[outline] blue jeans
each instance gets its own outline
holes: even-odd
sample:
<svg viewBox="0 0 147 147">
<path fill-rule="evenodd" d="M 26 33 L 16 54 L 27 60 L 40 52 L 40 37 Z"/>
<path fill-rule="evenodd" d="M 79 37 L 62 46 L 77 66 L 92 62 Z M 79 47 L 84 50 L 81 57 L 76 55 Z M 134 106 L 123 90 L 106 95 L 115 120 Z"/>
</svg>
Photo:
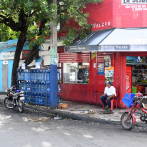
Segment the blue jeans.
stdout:
<svg viewBox="0 0 147 147">
<path fill-rule="evenodd" d="M 109 108 L 111 108 L 111 101 L 113 98 L 113 96 L 112 98 L 108 100 L 107 99 L 107 97 L 110 97 L 107 95 L 104 96 L 103 97 L 102 95 L 101 100 L 105 107 L 108 105 Z M 106 104 L 106 101 L 104 100 L 107 100 L 107 102 Z M 116 96 L 115 98 L 113 99 L 116 99 Z"/>
</svg>

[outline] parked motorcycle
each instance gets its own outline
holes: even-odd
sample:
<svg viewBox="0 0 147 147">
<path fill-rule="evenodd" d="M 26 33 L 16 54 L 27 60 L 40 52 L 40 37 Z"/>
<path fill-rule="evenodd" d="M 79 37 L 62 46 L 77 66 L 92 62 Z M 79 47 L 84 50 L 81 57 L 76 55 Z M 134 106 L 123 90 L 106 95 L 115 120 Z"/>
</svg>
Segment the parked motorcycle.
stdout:
<svg viewBox="0 0 147 147">
<path fill-rule="evenodd" d="M 18 109 L 20 113 L 23 113 L 24 111 L 24 92 L 19 92 L 21 91 L 14 86 L 13 86 L 11 87 L 6 90 L 7 94 L 7 96 L 4 100 L 4 104 L 8 109 L 12 109 L 16 107 L 17 105 L 18 107 Z"/>
<path fill-rule="evenodd" d="M 147 123 L 147 110 L 144 109 L 147 109 L 147 96 L 144 96 L 140 93 L 138 93 L 132 98 L 133 100 L 131 105 L 131 109 L 130 110 L 123 113 L 121 117 L 121 123 L 123 128 L 127 130 L 130 130 L 134 128 L 136 123 L 136 119 L 135 114 L 136 113 L 140 115 L 140 120 Z M 139 110 L 141 111 L 138 111 Z"/>
</svg>

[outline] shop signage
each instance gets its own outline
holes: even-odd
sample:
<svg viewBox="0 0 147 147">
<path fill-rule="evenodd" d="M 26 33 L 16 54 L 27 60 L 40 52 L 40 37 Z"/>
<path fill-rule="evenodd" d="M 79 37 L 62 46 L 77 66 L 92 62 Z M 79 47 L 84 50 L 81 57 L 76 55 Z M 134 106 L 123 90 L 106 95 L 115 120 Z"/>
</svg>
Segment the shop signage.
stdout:
<svg viewBox="0 0 147 147">
<path fill-rule="evenodd" d="M 133 4 L 147 4 L 147 0 L 122 0 L 122 4 L 124 5 Z"/>
<path fill-rule="evenodd" d="M 1 52 L 0 55 L 0 60 L 13 60 L 14 58 L 15 52 L 14 51 L 12 52 Z M 20 59 L 22 59 L 22 53 L 20 56 Z"/>
<path fill-rule="evenodd" d="M 130 49 L 130 45 L 104 45 L 100 46 L 100 49 L 106 50 L 104 49 L 108 50 L 110 49 L 117 50 L 129 50 Z"/>
<path fill-rule="evenodd" d="M 1 60 L 13 60 L 14 58 L 15 52 L 2 52 L 1 55 Z"/>
<path fill-rule="evenodd" d="M 105 82 L 110 81 L 112 84 L 114 81 L 114 67 L 105 67 Z"/>
<path fill-rule="evenodd" d="M 30 50 L 23 50 L 22 53 L 22 59 L 25 60 L 30 52 Z"/>
<path fill-rule="evenodd" d="M 104 63 L 98 63 L 98 75 L 104 75 Z"/>
</svg>

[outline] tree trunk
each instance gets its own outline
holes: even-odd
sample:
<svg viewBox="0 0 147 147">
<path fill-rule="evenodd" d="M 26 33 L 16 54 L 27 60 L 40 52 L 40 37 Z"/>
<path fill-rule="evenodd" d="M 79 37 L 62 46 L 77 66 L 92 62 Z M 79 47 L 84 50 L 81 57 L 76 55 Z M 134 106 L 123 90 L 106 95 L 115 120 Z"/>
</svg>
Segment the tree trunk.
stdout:
<svg viewBox="0 0 147 147">
<path fill-rule="evenodd" d="M 25 31 L 22 31 L 20 35 L 19 36 L 16 49 L 14 59 L 12 73 L 11 85 L 17 85 L 17 70 L 19 63 L 21 52 L 23 48 L 24 44 L 26 41 L 26 35 Z"/>
<path fill-rule="evenodd" d="M 32 62 L 35 55 L 37 54 L 39 46 L 37 45 L 35 45 L 32 50 L 31 50 L 24 63 L 26 64 L 26 68 L 27 68 L 27 64 L 28 65 Z"/>
</svg>

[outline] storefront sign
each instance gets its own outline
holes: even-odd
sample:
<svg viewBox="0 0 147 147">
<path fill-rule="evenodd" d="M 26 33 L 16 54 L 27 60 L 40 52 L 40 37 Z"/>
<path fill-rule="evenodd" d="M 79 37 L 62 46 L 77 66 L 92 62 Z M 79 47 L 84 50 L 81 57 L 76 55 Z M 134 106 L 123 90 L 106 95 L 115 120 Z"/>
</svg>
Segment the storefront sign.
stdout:
<svg viewBox="0 0 147 147">
<path fill-rule="evenodd" d="M 23 50 L 22 53 L 22 59 L 25 60 L 29 54 L 30 52 L 30 50 Z"/>
<path fill-rule="evenodd" d="M 1 55 L 1 60 L 13 60 L 14 58 L 15 52 L 2 52 Z"/>
<path fill-rule="evenodd" d="M 0 55 L 0 60 L 13 60 L 14 58 L 15 52 L 14 51 L 12 52 L 1 52 Z M 22 53 L 20 56 L 20 59 L 22 59 Z"/>
<path fill-rule="evenodd" d="M 147 0 L 122 0 L 122 4 L 124 5 L 135 4 L 147 4 Z"/>
<path fill-rule="evenodd" d="M 98 63 L 98 75 L 104 75 L 104 63 Z"/>
</svg>

